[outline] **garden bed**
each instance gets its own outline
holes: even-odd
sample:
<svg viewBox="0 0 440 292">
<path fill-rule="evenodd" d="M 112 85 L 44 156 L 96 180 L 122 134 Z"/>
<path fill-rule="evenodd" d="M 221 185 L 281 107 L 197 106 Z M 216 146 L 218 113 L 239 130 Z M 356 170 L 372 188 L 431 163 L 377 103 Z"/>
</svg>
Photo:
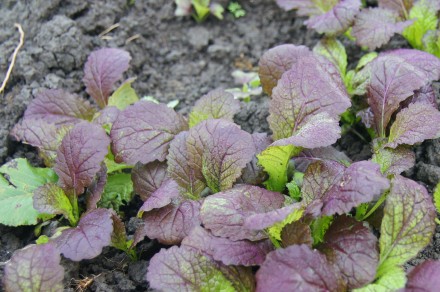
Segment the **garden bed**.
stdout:
<svg viewBox="0 0 440 292">
<path fill-rule="evenodd" d="M 241 1 L 247 16 L 237 19 L 227 13 L 222 21 L 211 18 L 199 25 L 190 18 L 175 18 L 173 1 L 136 1 L 131 6 L 126 0 L 112 1 L 92 1 L 86 2 L 54 0 L 32 2 L 28 4 L 8 0 L 0 5 L 0 79 L 2 80 L 9 64 L 9 59 L 18 41 L 18 34 L 12 23 L 19 22 L 25 31 L 25 44 L 19 53 L 13 73 L 0 102 L 0 165 L 14 158 L 25 157 L 36 165 L 43 165 L 34 149 L 11 140 L 8 135 L 13 126 L 17 123 L 33 96 L 42 88 L 62 88 L 69 92 L 81 94 L 86 98 L 83 88 L 83 66 L 90 52 L 102 47 L 118 47 L 129 51 L 132 57 L 127 77 L 138 77 L 132 86 L 140 96 L 151 95 L 164 103 L 178 99 L 177 111 L 187 115 L 197 99 L 212 89 L 235 87 L 231 74 L 234 70 L 255 71 L 259 59 L 268 49 L 280 44 L 289 43 L 312 47 L 319 41 L 320 36 L 302 25 L 304 19 L 296 17 L 294 12 L 284 12 L 271 0 Z M 87 285 L 93 291 L 142 291 L 148 288 L 145 275 L 149 260 L 162 246 L 155 241 L 146 240 L 137 246 L 139 260 L 132 263 L 126 254 L 113 248 L 106 248 L 98 258 L 77 263 L 69 260 L 63 260 L 66 287 L 74 289 L 80 285 Z M 404 174 L 425 185 L 431 192 L 440 178 L 440 140 L 425 142 L 416 148 L 416 166 Z M 248 132 L 270 132 L 267 122 L 269 98 L 264 95 L 247 102 L 241 102 L 241 110 L 235 117 L 235 122 Z M 0 225 L 0 262 L 6 262 L 15 250 L 22 248 L 35 240 L 32 227 L 11 228 Z M 367 159 L 372 155 L 369 146 L 350 133 L 337 143 L 337 148 L 343 151 L 354 161 Z M 431 244 L 411 264 L 419 263 L 427 258 L 440 259 L 440 229 L 437 225 L 437 231 Z M 133 235 L 140 220 L 134 217 L 143 202 L 136 198 L 124 210 L 130 220 L 126 222 L 128 234 Z M 347 41 L 346 46 L 350 63 L 356 63 L 361 54 L 361 49 Z M 406 46 L 406 40 L 396 36 L 383 50 Z M 102 37 L 101 33 L 117 22 L 119 26 Z M 0 284 L 4 268 L 0 265 Z M 440 99 L 436 85 L 437 100 Z"/>
</svg>

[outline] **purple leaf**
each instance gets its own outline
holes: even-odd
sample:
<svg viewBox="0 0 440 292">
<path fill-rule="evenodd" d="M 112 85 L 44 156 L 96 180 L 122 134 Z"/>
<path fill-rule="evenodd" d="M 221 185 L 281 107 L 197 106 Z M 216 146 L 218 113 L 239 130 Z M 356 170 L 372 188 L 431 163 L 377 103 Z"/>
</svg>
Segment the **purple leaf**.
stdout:
<svg viewBox="0 0 440 292">
<path fill-rule="evenodd" d="M 112 150 L 115 155 L 115 161 L 119 163 L 124 162 L 128 164 L 133 165 L 139 162 L 146 164 L 155 160 L 164 161 L 168 151 L 169 144 L 176 134 L 187 129 L 187 125 L 185 120 L 182 116 L 163 104 L 157 104 L 145 101 L 140 101 L 128 107 L 119 113 L 118 117 L 114 123 L 110 134 L 112 141 Z"/>
<path fill-rule="evenodd" d="M 292 68 L 292 65 L 296 63 L 298 59 L 303 57 L 313 55 L 308 48 L 304 46 L 297 46 L 288 44 L 278 46 L 267 51 L 261 58 L 259 62 L 259 75 L 260 79 L 263 89 L 268 95 L 272 95 L 272 89 L 276 86 L 278 81 L 285 72 Z"/>
<path fill-rule="evenodd" d="M 43 158 L 47 166 L 52 166 L 56 157 L 58 149 L 63 138 L 74 125 L 63 125 L 57 126 L 40 119 L 36 120 L 30 119 L 25 119 L 20 123 L 15 125 L 11 133 L 15 140 L 31 145 L 38 148 L 40 156 Z"/>
<path fill-rule="evenodd" d="M 283 139 L 278 140 L 271 144 L 271 146 L 282 146 L 293 145 L 302 147 L 307 148 L 314 148 L 325 147 L 335 143 L 340 137 L 341 133 L 341 129 L 339 126 L 339 122 L 330 117 L 327 113 L 322 113 L 306 118 L 306 120 L 296 133 L 294 133 L 291 137 Z"/>
<path fill-rule="evenodd" d="M 87 92 L 97 103 L 102 109 L 107 105 L 108 99 L 113 89 L 115 82 L 123 78 L 122 74 L 128 69 L 131 58 L 129 53 L 123 50 L 114 48 L 105 48 L 92 52 L 89 56 L 84 68 L 84 76 L 83 81 L 86 87 Z"/>
<path fill-rule="evenodd" d="M 266 133 L 253 133 L 252 137 L 256 151 L 254 156 L 251 161 L 246 166 L 243 170 L 242 174 L 239 180 L 240 183 L 255 185 L 260 185 L 266 180 L 267 176 L 260 164 L 258 163 L 258 159 L 256 155 L 260 154 L 264 150 L 271 144 L 271 140 Z"/>
<path fill-rule="evenodd" d="M 401 145 L 394 149 L 388 148 L 382 148 L 375 152 L 372 157 L 372 161 L 380 165 L 382 174 L 383 172 L 385 175 L 394 174 L 399 174 L 406 170 L 407 170 L 414 166 L 416 161 L 415 154 L 410 148 L 404 145 Z"/>
<path fill-rule="evenodd" d="M 188 194 L 193 197 L 198 198 L 203 190 L 206 188 L 206 183 L 202 171 L 203 165 L 191 165 L 190 155 L 188 152 L 187 141 L 189 133 L 187 132 L 183 132 L 178 134 L 170 144 L 169 153 L 167 157 L 168 171 L 168 175 L 177 183 L 184 193 Z"/>
<path fill-rule="evenodd" d="M 180 193 L 179 188 L 176 182 L 171 179 L 167 179 L 169 180 L 164 181 L 161 186 L 148 197 L 138 212 L 148 212 L 154 209 L 158 209 L 166 206 L 170 204 L 174 198 L 180 198 Z"/>
<path fill-rule="evenodd" d="M 245 217 L 244 227 L 251 230 L 264 230 L 264 229 L 272 226 L 277 223 L 282 221 L 288 217 L 292 213 L 302 208 L 302 203 L 295 203 L 290 205 L 264 213 L 258 213 L 250 215 L 246 218 Z"/>
<path fill-rule="evenodd" d="M 243 225 L 248 217 L 256 214 L 269 212 L 281 207 L 284 201 L 284 196 L 279 193 L 269 191 L 255 186 L 245 185 L 240 185 L 229 190 L 209 196 L 205 200 L 201 208 L 201 217 L 203 225 L 212 232 L 215 236 L 226 237 L 232 240 L 239 240 L 246 239 L 255 241 L 267 238 L 267 235 L 263 231 L 246 230 Z"/>
<path fill-rule="evenodd" d="M 281 243 L 284 248 L 291 245 L 299 245 L 303 244 L 311 247 L 313 243 L 313 239 L 311 234 L 311 230 L 309 224 L 301 221 L 295 221 L 291 223 L 284 226 L 281 232 Z"/>
<path fill-rule="evenodd" d="M 222 89 L 217 89 L 209 92 L 205 95 L 200 98 L 195 104 L 189 116 L 189 126 L 192 127 L 204 120 L 211 119 L 222 119 L 233 122 L 233 118 L 236 113 L 240 110 L 240 102 L 234 99 L 234 96 L 230 93 L 227 92 Z"/>
<path fill-rule="evenodd" d="M 352 33 L 355 38 L 358 45 L 367 47 L 371 50 L 373 50 L 388 42 L 395 33 L 401 33 L 407 26 L 411 25 L 413 21 L 398 22 L 399 17 L 397 13 L 393 11 L 381 8 L 370 8 L 364 9 L 356 16 L 355 22 L 352 28 Z"/>
<path fill-rule="evenodd" d="M 250 266 L 259 265 L 263 263 L 266 256 L 269 252 L 273 250 L 273 246 L 269 240 L 265 240 L 253 242 L 247 240 L 235 241 L 226 238 L 216 237 L 201 227 L 195 227 L 188 236 L 183 239 L 182 246 L 187 246 L 195 249 L 207 255 L 211 256 L 214 260 L 219 261 L 226 265 L 235 265 Z"/>
<path fill-rule="evenodd" d="M 167 180 L 167 163 L 163 162 L 154 161 L 146 164 L 137 163 L 131 172 L 134 190 L 136 194 L 138 194 L 143 201 L 146 201 L 154 192 L 160 188 L 163 183 Z"/>
<path fill-rule="evenodd" d="M 113 124 L 116 120 L 120 112 L 120 111 L 117 107 L 113 106 L 107 106 L 99 112 L 97 117 L 94 118 L 93 123 L 95 123 L 102 126 L 109 125 L 113 125 Z"/>
<path fill-rule="evenodd" d="M 59 237 L 55 238 L 54 240 L 59 250 L 65 257 L 75 261 L 80 261 L 84 259 L 91 259 L 101 254 L 103 248 L 111 244 L 111 239 L 113 228 L 112 212 L 106 209 L 98 209 L 100 208 L 88 212 L 83 215 L 80 220 L 77 227 L 64 230 Z"/>
<path fill-rule="evenodd" d="M 57 125 L 78 123 L 82 120 L 91 120 L 96 112 L 89 102 L 75 95 L 56 89 L 48 89 L 37 94 L 35 99 L 28 106 L 24 114 L 24 120 L 34 120 L 41 119 L 49 123 L 52 123 Z"/>
<path fill-rule="evenodd" d="M 436 95 L 433 87 L 431 84 L 424 86 L 420 89 L 415 91 L 413 96 L 406 100 L 405 102 L 407 107 L 410 103 L 425 103 L 430 104 L 433 108 L 437 109 L 438 107 L 436 100 Z"/>
<path fill-rule="evenodd" d="M 319 33 L 330 35 L 334 35 L 344 33 L 352 24 L 362 5 L 360 0 L 341 0 L 329 11 L 323 14 L 314 16 L 309 19 L 305 23 L 309 28 L 313 28 Z"/>
<path fill-rule="evenodd" d="M 406 12 L 410 10 L 413 5 L 413 0 L 378 0 L 378 3 L 379 7 L 383 8 L 397 12 L 400 16 L 404 17 Z"/>
<path fill-rule="evenodd" d="M 401 144 L 413 145 L 422 142 L 427 139 L 434 139 L 440 137 L 440 112 L 429 104 L 425 103 L 414 103 L 409 105 L 398 113 L 395 120 L 390 129 L 389 140 L 385 147 L 395 148 Z"/>
<path fill-rule="evenodd" d="M 365 227 L 362 222 L 358 222 L 350 217 L 345 216 L 337 217 L 325 235 L 325 242 L 317 248 L 326 254 L 328 260 L 335 266 L 346 286 L 350 290 L 362 287 L 375 279 L 376 271 L 379 260 L 379 256 L 377 246 L 377 237 L 371 232 L 369 228 Z"/>
<path fill-rule="evenodd" d="M 425 72 L 417 66 L 410 63 L 397 52 L 394 54 L 387 54 L 381 55 L 371 62 L 371 66 L 372 74 L 370 82 L 367 88 L 368 102 L 374 115 L 375 127 L 376 131 L 381 137 L 385 137 L 385 132 L 392 115 L 399 107 L 401 102 L 413 95 L 414 91 L 420 88 L 430 82 L 430 78 Z M 412 50 L 416 54 L 416 50 Z"/>
<path fill-rule="evenodd" d="M 56 215 L 62 214 L 65 218 L 70 220 L 71 222 L 75 222 L 75 220 L 72 211 L 72 207 L 71 203 L 66 195 L 63 190 L 54 183 L 48 183 L 36 189 L 33 194 L 33 205 L 35 209 L 41 213 Z"/>
<path fill-rule="evenodd" d="M 125 226 L 121 219 L 119 217 L 114 210 L 111 210 L 112 215 L 113 227 L 113 231 L 111 237 L 111 245 L 114 247 L 124 251 L 127 251 L 127 236 Z"/>
<path fill-rule="evenodd" d="M 225 266 L 217 262 L 189 247 L 180 247 L 174 246 L 166 250 L 167 249 L 163 249 L 152 258 L 149 265 L 146 280 L 150 283 L 150 288 L 162 291 L 234 291 L 240 292 L 249 291 L 254 291 L 255 285 L 252 272 L 249 268 L 229 266 Z"/>
<path fill-rule="evenodd" d="M 440 274 L 440 261 L 427 260 L 423 263 L 415 267 L 408 275 L 408 281 L 404 290 L 404 292 L 415 292 L 432 291 L 436 291 L 440 285 L 440 277 L 437 276 Z"/>
<path fill-rule="evenodd" d="M 240 129 L 236 124 L 223 120 L 206 120 L 194 127 L 189 131 L 187 139 L 188 165 L 196 174 L 201 172 L 208 186 L 214 193 L 231 188 L 233 184 L 241 174 L 243 169 L 252 159 L 255 153 L 254 143 L 250 134 Z"/>
<path fill-rule="evenodd" d="M 322 13 L 322 10 L 319 9 L 313 2 L 314 1 L 305 0 L 307 1 L 301 0 L 276 0 L 277 5 L 283 9 L 287 11 L 295 9 L 296 11 L 297 9 L 297 14 L 300 16 L 307 16 L 318 15 Z"/>
<path fill-rule="evenodd" d="M 78 196 L 84 192 L 84 188 L 89 186 L 92 182 L 94 177 L 101 167 L 101 163 L 108 152 L 108 148 L 110 140 L 105 132 L 100 126 L 86 122 L 82 122 L 74 127 L 64 138 L 58 150 L 54 168 L 60 179 L 59 184 L 64 190 L 69 191 L 74 190 Z"/>
<path fill-rule="evenodd" d="M 178 244 L 188 235 L 193 228 L 200 225 L 200 208 L 201 202 L 188 200 L 186 201 L 173 203 L 159 209 L 154 209 L 143 214 L 143 219 L 144 223 L 135 233 L 133 245 L 135 245 L 141 241 L 146 235 L 151 239 L 156 239 L 163 244 L 173 245 Z"/>
<path fill-rule="evenodd" d="M 86 202 L 87 206 L 86 210 L 92 210 L 97 208 L 97 205 L 100 200 L 106 184 L 107 184 L 107 169 L 105 165 L 106 164 L 102 164 L 100 169 L 91 185 L 87 188 L 87 193 L 86 191 L 87 197 Z"/>
<path fill-rule="evenodd" d="M 6 263 L 5 268 L 4 282 L 6 291 L 62 291 L 64 287 L 63 283 L 64 275 L 64 269 L 60 264 L 61 256 L 60 258 L 59 252 L 51 242 L 43 245 L 29 245 L 22 249 L 15 251 L 10 260 Z"/>
<path fill-rule="evenodd" d="M 305 172 L 307 168 L 312 162 L 317 161 L 321 161 L 330 160 L 338 162 L 342 164 L 346 164 L 351 162 L 350 158 L 343 153 L 337 150 L 331 146 L 319 148 L 311 149 L 306 149 L 297 156 L 293 158 L 295 165 L 295 169 L 301 172 Z"/>
<path fill-rule="evenodd" d="M 279 81 L 277 86 L 273 89 L 272 100 L 270 105 L 268 121 L 273 134 L 274 140 L 289 138 L 296 133 L 300 136 L 302 126 L 307 129 L 306 133 L 310 133 L 308 128 L 319 120 L 319 118 L 311 118 L 315 115 L 327 113 L 326 119 L 331 118 L 339 121 L 339 115 L 345 111 L 350 105 L 350 101 L 342 81 L 339 77 L 331 73 L 331 69 L 336 70 L 335 66 L 321 58 L 315 57 L 303 57 L 293 64 L 292 69 L 284 73 Z M 329 139 L 329 144 L 317 146 L 318 147 L 328 146 L 333 143 L 333 139 Z M 322 143 L 314 143 L 313 146 Z"/>
<path fill-rule="evenodd" d="M 295 245 L 282 249 L 278 249 L 268 254 L 265 261 L 261 266 L 256 275 L 257 285 L 257 292 L 270 291 L 328 291 L 339 291 L 340 287 L 336 276 L 332 266 L 327 262 L 326 257 L 315 250 L 311 250 L 307 245 Z"/>
<path fill-rule="evenodd" d="M 352 208 L 357 206 L 362 203 L 370 202 L 376 198 L 385 190 L 389 188 L 389 183 L 387 179 L 383 177 L 377 164 L 367 161 L 356 162 L 347 168 L 335 162 L 329 161 L 312 163 L 305 172 L 302 190 L 303 201 L 307 204 L 315 204 L 317 200 L 323 203 L 321 213 L 328 216 L 336 214 L 343 214 L 349 212 Z"/>
</svg>

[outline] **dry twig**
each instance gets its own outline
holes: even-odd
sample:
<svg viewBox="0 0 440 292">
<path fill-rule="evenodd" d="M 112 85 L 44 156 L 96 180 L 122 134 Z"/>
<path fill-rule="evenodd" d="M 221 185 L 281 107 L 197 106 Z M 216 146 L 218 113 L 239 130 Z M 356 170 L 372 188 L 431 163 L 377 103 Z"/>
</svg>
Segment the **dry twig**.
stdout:
<svg viewBox="0 0 440 292">
<path fill-rule="evenodd" d="M 9 79 L 16 61 L 16 58 L 19 51 L 23 45 L 24 43 L 24 32 L 21 25 L 17 23 L 14 24 L 14 25 L 19 31 L 20 36 L 20 40 L 18 45 L 15 49 L 12 56 L 12 59 L 5 77 L 2 84 L 0 88 L 0 93 L 3 92 Z"/>
<path fill-rule="evenodd" d="M 117 23 L 115 24 L 114 24 L 109 27 L 102 32 L 98 35 L 101 39 L 104 39 L 106 34 L 107 34 L 113 30 L 120 26 L 120 25 L 121 24 Z"/>
</svg>

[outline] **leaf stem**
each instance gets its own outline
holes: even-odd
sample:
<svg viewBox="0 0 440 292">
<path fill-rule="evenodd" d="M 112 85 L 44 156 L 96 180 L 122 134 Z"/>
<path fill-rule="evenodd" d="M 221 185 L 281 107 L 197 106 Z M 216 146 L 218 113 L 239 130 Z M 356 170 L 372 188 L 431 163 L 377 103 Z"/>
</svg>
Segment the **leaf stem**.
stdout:
<svg viewBox="0 0 440 292">
<path fill-rule="evenodd" d="M 389 191 L 387 191 L 383 193 L 379 199 L 366 215 L 362 218 L 362 221 L 364 221 L 376 211 L 382 204 L 386 199 L 389 193 Z"/>
</svg>

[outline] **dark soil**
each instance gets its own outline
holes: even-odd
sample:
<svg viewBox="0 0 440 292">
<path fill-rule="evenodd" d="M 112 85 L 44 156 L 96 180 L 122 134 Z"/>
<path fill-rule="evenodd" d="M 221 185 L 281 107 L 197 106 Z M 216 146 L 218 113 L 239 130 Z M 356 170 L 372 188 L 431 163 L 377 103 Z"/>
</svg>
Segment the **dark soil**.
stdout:
<svg viewBox="0 0 440 292">
<path fill-rule="evenodd" d="M 245 17 L 238 19 L 227 13 L 223 21 L 210 18 L 202 24 L 196 24 L 191 18 L 175 18 L 173 0 L 138 0 L 131 6 L 127 0 L 114 0 L 86 1 L 68 0 L 22 1 L 2 0 L 0 4 L 0 81 L 4 78 L 13 51 L 18 42 L 18 33 L 12 24 L 20 22 L 26 34 L 24 47 L 20 51 L 13 73 L 4 94 L 0 98 L 0 164 L 16 157 L 25 157 L 37 164 L 41 163 L 32 148 L 10 140 L 8 134 L 13 125 L 18 121 L 35 94 L 42 88 L 61 88 L 85 96 L 82 82 L 84 62 L 91 51 L 101 47 L 119 47 L 128 50 L 132 57 L 131 68 L 126 77 L 137 76 L 134 86 L 140 96 L 151 95 L 164 102 L 178 99 L 180 103 L 177 108 L 181 113 L 188 113 L 195 100 L 212 89 L 220 87 L 229 88 L 234 86 L 231 74 L 234 69 L 255 70 L 261 55 L 271 47 L 284 43 L 302 44 L 311 47 L 319 40 L 319 36 L 302 26 L 303 19 L 295 18 L 294 13 L 284 13 L 275 5 L 273 0 L 257 0 L 239 1 L 247 12 Z M 73 290 L 88 279 L 93 279 L 88 287 L 94 291 L 144 291 L 149 287 L 144 278 L 150 257 L 161 248 L 159 244 L 147 240 L 138 246 L 139 261 L 131 262 L 123 253 L 110 248 L 104 250 L 103 254 L 95 259 L 78 263 L 64 260 L 66 288 Z M 440 179 L 440 141 L 427 141 L 417 148 L 417 164 L 407 175 L 424 183 L 431 190 Z M 242 112 L 236 116 L 236 122 L 249 132 L 268 132 L 268 97 L 258 97 L 247 103 L 242 103 Z M 14 228 L 0 226 L 0 262 L 7 261 L 15 250 L 35 241 L 32 227 Z M 371 155 L 369 147 L 354 136 L 349 135 L 337 145 L 355 160 L 367 159 Z M 433 242 L 414 263 L 423 258 L 440 258 L 440 228 Z M 357 61 L 361 52 L 352 44 L 346 43 L 351 61 Z M 100 39 L 99 34 L 114 23 L 120 23 L 119 27 L 106 35 L 112 39 Z M 128 233 L 132 235 L 139 221 L 133 218 L 127 223 Z M 397 37 L 387 48 L 400 47 L 406 43 Z M 138 38 L 126 44 L 127 39 L 138 34 Z M 139 204 L 129 205 L 135 213 Z M 2 267 L 0 263 L 0 284 L 3 274 Z"/>
</svg>

